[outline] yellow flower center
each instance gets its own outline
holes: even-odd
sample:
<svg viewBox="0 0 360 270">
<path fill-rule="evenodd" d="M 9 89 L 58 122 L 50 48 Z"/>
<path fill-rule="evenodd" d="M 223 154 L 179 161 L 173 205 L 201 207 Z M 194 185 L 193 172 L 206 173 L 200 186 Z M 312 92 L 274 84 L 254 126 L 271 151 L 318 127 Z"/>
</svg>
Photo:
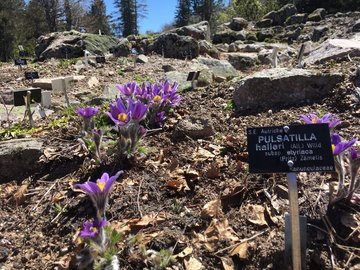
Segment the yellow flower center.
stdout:
<svg viewBox="0 0 360 270">
<path fill-rule="evenodd" d="M 92 230 L 94 232 L 98 232 L 98 229 L 95 227 L 93 227 Z"/>
<path fill-rule="evenodd" d="M 332 151 L 333 153 L 335 149 L 335 145 L 333 144 L 331 145 L 332 149 Z"/>
<path fill-rule="evenodd" d="M 105 187 L 105 185 L 107 183 L 103 182 L 99 182 L 101 181 L 97 182 L 97 186 L 101 189 L 99 190 L 103 191 Z"/>
<path fill-rule="evenodd" d="M 315 119 L 312 119 L 312 123 L 317 123 L 317 119 L 313 118 Z"/>
<path fill-rule="evenodd" d="M 156 102 L 161 100 L 161 97 L 159 95 L 155 95 L 157 96 L 154 96 L 153 100 Z"/>
<path fill-rule="evenodd" d="M 125 113 L 120 113 L 117 118 L 118 118 L 119 121 L 125 122 L 127 118 L 127 114 Z"/>
</svg>

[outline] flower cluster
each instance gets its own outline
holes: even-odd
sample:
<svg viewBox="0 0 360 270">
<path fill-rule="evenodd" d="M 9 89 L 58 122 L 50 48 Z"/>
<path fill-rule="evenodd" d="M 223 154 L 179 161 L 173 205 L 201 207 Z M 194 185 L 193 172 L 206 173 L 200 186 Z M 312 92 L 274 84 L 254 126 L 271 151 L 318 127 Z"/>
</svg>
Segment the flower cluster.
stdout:
<svg viewBox="0 0 360 270">
<path fill-rule="evenodd" d="M 175 81 L 172 85 L 168 80 L 153 84 L 144 82 L 140 87 L 136 82 L 129 83 L 125 85 L 117 85 L 117 87 L 124 98 L 127 98 L 137 100 L 149 106 L 148 125 L 152 127 L 157 126 L 162 127 L 164 122 L 166 113 L 172 108 L 178 106 L 182 98 L 178 94 L 177 89 L 178 85 Z"/>
<path fill-rule="evenodd" d="M 149 105 L 146 105 L 139 101 L 135 101 L 129 97 L 125 103 L 121 98 L 117 98 L 115 103 L 110 104 L 110 112 L 105 112 L 110 118 L 118 127 L 119 135 L 118 148 L 121 155 L 131 156 L 135 151 L 138 144 L 139 140 L 145 136 L 147 130 L 139 123 L 146 115 Z"/>
<path fill-rule="evenodd" d="M 89 244 L 88 249 L 95 249 L 88 252 L 86 261 L 82 258 L 79 260 L 83 267 L 88 267 L 92 263 L 104 264 L 109 263 L 104 260 L 109 251 L 112 251 L 114 243 L 106 231 L 106 226 L 108 223 L 105 217 L 105 211 L 109 195 L 115 181 L 124 172 L 120 171 L 115 175 L 110 177 L 108 173 L 103 173 L 100 179 L 96 180 L 96 182 L 88 181 L 82 184 L 75 184 L 74 187 L 80 189 L 88 195 L 96 209 L 96 218 L 92 221 L 85 221 L 83 225 L 84 229 L 80 232 L 80 236 L 88 240 Z"/>
<path fill-rule="evenodd" d="M 116 126 L 119 134 L 118 143 L 118 151 L 121 157 L 130 157 L 135 153 L 139 142 L 146 134 L 147 130 L 143 125 L 150 127 L 162 127 L 166 118 L 166 114 L 173 108 L 179 105 L 181 99 L 177 91 L 178 85 L 175 81 L 172 85 L 169 81 L 164 81 L 154 84 L 144 83 L 140 86 L 135 82 L 124 85 L 117 85 L 121 96 L 113 102 L 109 104 L 109 111 L 104 112 Z M 101 149 L 101 144 L 104 132 L 100 129 L 96 128 L 93 119 L 100 111 L 97 107 L 94 108 L 90 107 L 82 108 L 78 107 L 74 112 L 83 118 L 84 127 L 83 128 L 85 136 L 80 140 L 87 149 L 94 150 L 95 157 L 100 161 L 102 160 Z M 87 138 L 88 131 L 93 137 Z"/>
<path fill-rule="evenodd" d="M 334 129 L 337 125 L 341 123 L 340 119 L 337 116 L 330 113 L 327 113 L 320 117 L 316 114 L 302 115 L 301 118 L 305 123 L 311 124 L 324 123 L 328 123 L 330 131 L 332 148 L 335 162 L 335 166 L 338 177 L 338 185 L 336 194 L 334 199 L 332 199 L 332 203 L 333 203 L 342 199 L 345 198 L 352 202 L 357 201 L 357 196 L 355 193 L 360 185 L 360 178 L 356 176 L 360 166 L 360 153 L 353 147 L 357 140 L 353 138 L 348 141 L 344 141 L 339 134 L 334 131 Z M 345 184 L 348 170 L 350 172 L 349 177 L 350 179 L 348 187 Z M 347 163 L 349 168 L 347 168 Z"/>
</svg>

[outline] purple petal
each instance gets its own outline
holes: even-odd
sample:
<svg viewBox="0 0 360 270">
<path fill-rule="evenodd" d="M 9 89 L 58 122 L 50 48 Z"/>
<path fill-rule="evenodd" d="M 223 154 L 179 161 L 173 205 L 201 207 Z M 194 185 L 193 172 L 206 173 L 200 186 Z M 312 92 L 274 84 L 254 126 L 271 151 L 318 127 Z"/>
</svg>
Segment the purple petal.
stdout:
<svg viewBox="0 0 360 270">
<path fill-rule="evenodd" d="M 82 184 L 75 184 L 74 186 L 75 188 L 79 188 L 83 191 L 89 195 L 91 195 L 93 194 L 101 191 L 97 184 L 89 181 L 86 182 Z"/>
<path fill-rule="evenodd" d="M 349 152 L 350 159 L 354 160 L 360 158 L 360 153 L 358 153 L 358 152 L 355 148 L 351 148 Z"/>
<path fill-rule="evenodd" d="M 118 173 L 113 176 L 109 178 L 109 176 L 106 172 L 108 179 L 107 178 L 106 182 L 104 189 L 104 192 L 108 192 L 108 191 L 112 186 L 113 184 L 117 179 L 123 172 L 124 171 L 119 171 Z M 104 177 L 105 172 L 103 175 Z"/>
<path fill-rule="evenodd" d="M 331 143 L 336 146 L 337 145 L 341 142 L 341 138 L 339 134 L 335 133 L 331 136 Z"/>
</svg>

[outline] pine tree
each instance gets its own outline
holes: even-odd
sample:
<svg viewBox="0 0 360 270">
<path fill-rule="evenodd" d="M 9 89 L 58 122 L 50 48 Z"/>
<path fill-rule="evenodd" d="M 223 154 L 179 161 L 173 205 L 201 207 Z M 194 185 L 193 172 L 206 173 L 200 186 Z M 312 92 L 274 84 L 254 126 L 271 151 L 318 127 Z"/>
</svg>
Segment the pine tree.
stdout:
<svg viewBox="0 0 360 270">
<path fill-rule="evenodd" d="M 104 34 L 110 34 L 111 32 L 109 21 L 109 17 L 106 14 L 106 7 L 104 1 L 105 0 L 93 0 L 91 5 L 89 15 L 88 13 L 89 18 L 90 26 L 89 32 L 98 33 L 98 29 L 99 30 Z"/>
<path fill-rule="evenodd" d="M 175 23 L 177 27 L 188 25 L 190 21 L 191 11 L 191 0 L 178 0 L 178 4 L 175 19 Z"/>
<path fill-rule="evenodd" d="M 16 44 L 21 38 L 21 31 L 20 27 L 24 13 L 24 8 L 25 4 L 23 0 L 1 0 L 0 3 L 0 61 L 8 61 L 14 54 L 16 50 Z"/>
<path fill-rule="evenodd" d="M 65 28 L 67 31 L 71 30 L 73 22 L 72 21 L 72 12 L 70 2 L 69 0 L 64 0 L 64 9 L 65 21 L 66 23 Z"/>
<path fill-rule="evenodd" d="M 133 34 L 138 34 L 139 27 L 138 23 L 139 19 L 145 17 L 146 13 L 146 6 L 147 6 L 144 2 L 140 2 L 136 0 L 115 0 L 114 5 L 118 9 L 119 13 L 119 17 L 116 19 L 118 27 L 117 28 L 121 31 L 123 36 L 127 36 Z"/>
</svg>

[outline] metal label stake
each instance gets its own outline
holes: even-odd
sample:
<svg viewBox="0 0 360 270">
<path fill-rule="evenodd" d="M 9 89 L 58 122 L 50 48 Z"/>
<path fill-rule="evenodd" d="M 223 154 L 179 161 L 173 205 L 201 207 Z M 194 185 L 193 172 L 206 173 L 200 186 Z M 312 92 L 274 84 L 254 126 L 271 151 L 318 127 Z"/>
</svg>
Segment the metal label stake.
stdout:
<svg viewBox="0 0 360 270">
<path fill-rule="evenodd" d="M 289 191 L 290 210 L 291 232 L 292 242 L 291 240 L 292 252 L 292 260 L 293 270 L 301 270 L 301 250 L 300 227 L 300 223 L 298 203 L 298 194 L 296 178 L 296 173 L 288 173 L 287 176 Z M 290 160 L 288 163 L 289 167 L 292 167 L 294 163 Z"/>
</svg>

